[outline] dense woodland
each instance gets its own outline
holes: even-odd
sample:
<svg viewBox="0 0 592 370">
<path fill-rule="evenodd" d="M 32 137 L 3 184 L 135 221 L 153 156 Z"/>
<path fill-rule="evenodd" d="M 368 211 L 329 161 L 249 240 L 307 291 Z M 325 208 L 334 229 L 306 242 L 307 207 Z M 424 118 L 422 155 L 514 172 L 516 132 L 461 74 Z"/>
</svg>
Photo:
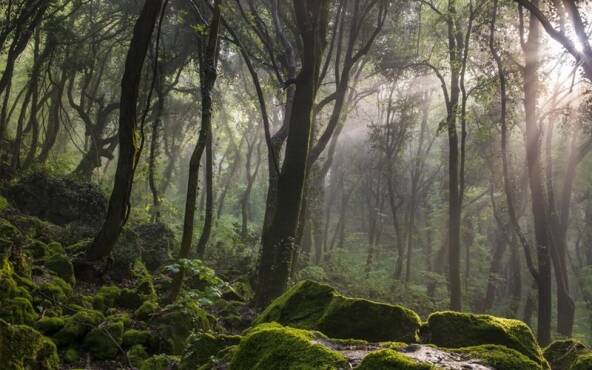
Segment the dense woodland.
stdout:
<svg viewBox="0 0 592 370">
<path fill-rule="evenodd" d="M 353 369 L 592 369 L 592 281 L 592 4 L 578 0 L 0 0 L 0 369 Z"/>
</svg>

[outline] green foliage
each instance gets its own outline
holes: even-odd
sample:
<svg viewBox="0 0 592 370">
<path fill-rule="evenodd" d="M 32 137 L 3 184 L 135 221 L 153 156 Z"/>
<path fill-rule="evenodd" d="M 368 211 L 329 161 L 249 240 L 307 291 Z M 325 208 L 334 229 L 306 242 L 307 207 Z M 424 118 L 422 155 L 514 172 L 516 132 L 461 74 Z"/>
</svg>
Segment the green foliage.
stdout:
<svg viewBox="0 0 592 370">
<path fill-rule="evenodd" d="M 322 337 L 319 333 L 286 327 L 273 323 L 259 325 L 249 330 L 241 341 L 231 363 L 230 370 L 258 370 L 275 369 L 279 370 L 338 369 L 346 364 L 346 359 L 341 354 L 313 341 L 316 337 Z"/>
<path fill-rule="evenodd" d="M 175 263 L 164 267 L 163 271 L 173 274 L 177 274 L 182 268 L 184 271 L 184 289 L 182 295 L 188 300 L 193 300 L 197 302 L 202 306 L 208 306 L 213 304 L 215 300 L 219 299 L 222 295 L 225 289 L 229 288 L 228 284 L 217 276 L 214 270 L 204 264 L 201 260 L 195 259 L 182 259 Z"/>
</svg>

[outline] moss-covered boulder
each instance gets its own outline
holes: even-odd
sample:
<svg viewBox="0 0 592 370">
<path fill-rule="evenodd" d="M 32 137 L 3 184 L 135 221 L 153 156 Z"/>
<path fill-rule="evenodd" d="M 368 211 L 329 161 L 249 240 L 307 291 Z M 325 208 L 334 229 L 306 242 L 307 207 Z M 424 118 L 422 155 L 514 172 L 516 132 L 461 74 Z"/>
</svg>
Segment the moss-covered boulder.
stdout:
<svg viewBox="0 0 592 370">
<path fill-rule="evenodd" d="M 180 364 L 180 370 L 193 370 L 209 361 L 212 356 L 214 356 L 226 348 L 238 344 L 240 341 L 241 337 L 232 335 L 216 334 L 205 332 L 199 332 L 201 333 L 192 334 L 187 340 L 185 349 L 184 349 Z"/>
<path fill-rule="evenodd" d="M 98 311 L 83 309 L 64 319 L 64 326 L 61 330 L 57 332 L 54 338 L 60 345 L 77 345 L 79 342 L 87 333 L 95 328 L 104 320 L 104 316 Z"/>
<path fill-rule="evenodd" d="M 592 350 L 579 341 L 572 339 L 568 339 L 564 340 L 557 340 L 550 344 L 544 351 L 544 356 L 551 366 L 553 370 L 591 369 L 592 369 Z M 587 364 L 588 367 L 581 367 Z"/>
<path fill-rule="evenodd" d="M 27 370 L 31 369 L 42 370 L 51 370 L 58 369 L 59 361 L 56 348 L 52 341 L 45 337 L 35 330 L 27 326 L 21 325 L 12 325 L 0 319 L 0 363 L 3 369 L 20 370 Z"/>
<path fill-rule="evenodd" d="M 455 351 L 456 353 L 465 354 L 472 358 L 477 359 L 481 362 L 490 366 L 497 370 L 541 370 L 545 369 L 544 365 L 534 361 L 518 351 L 499 345 L 482 345 L 480 346 L 468 347 L 456 350 Z"/>
<path fill-rule="evenodd" d="M 146 321 L 144 320 L 149 320 L 149 318 L 159 310 L 159 306 L 157 302 L 155 301 L 145 301 L 143 304 L 134 311 L 134 316 L 136 319 Z"/>
<path fill-rule="evenodd" d="M 167 353 L 175 355 L 181 355 L 185 347 L 185 343 L 188 337 L 194 332 L 210 330 L 212 326 L 208 314 L 194 302 L 185 301 L 169 305 L 163 308 L 157 313 L 152 316 L 149 323 L 153 329 L 154 336 L 158 339 L 158 348 L 161 353 Z"/>
<path fill-rule="evenodd" d="M 11 184 L 3 189 L 3 194 L 11 203 L 15 207 L 25 214 L 35 216 L 58 225 L 63 225 L 74 222 L 92 225 L 99 225 L 106 213 L 107 207 L 107 199 L 97 186 L 89 182 L 81 182 L 71 178 L 65 178 L 55 177 L 40 171 L 28 175 Z"/>
<path fill-rule="evenodd" d="M 146 330 L 135 329 L 131 329 L 123 332 L 123 338 L 122 343 L 123 347 L 128 348 L 138 345 L 149 346 L 152 339 L 152 335 L 150 331 Z"/>
<path fill-rule="evenodd" d="M 451 348 L 469 347 L 490 344 L 500 345 L 518 351 L 545 368 L 549 367 L 542 355 L 542 351 L 529 327 L 521 321 L 512 319 L 507 319 L 486 315 L 480 315 L 447 311 L 430 314 L 425 327 L 425 340 L 440 347 Z"/>
<path fill-rule="evenodd" d="M 103 311 L 109 308 L 114 307 L 118 299 L 121 294 L 121 289 L 114 285 L 105 285 L 98 290 L 93 298 L 93 306 L 95 309 Z"/>
<path fill-rule="evenodd" d="M 276 322 L 289 326 L 320 331 L 330 337 L 349 339 L 361 339 L 371 341 L 393 341 L 416 342 L 418 338 L 418 332 L 421 324 L 418 315 L 412 311 L 401 306 L 374 302 L 368 300 L 345 297 L 329 286 L 311 281 L 301 281 L 272 302 L 257 319 L 255 323 Z"/>
<path fill-rule="evenodd" d="M 118 354 L 121 347 L 124 327 L 123 323 L 120 321 L 106 321 L 93 329 L 88 333 L 84 339 L 83 346 L 95 359 L 104 360 L 114 359 Z"/>
<path fill-rule="evenodd" d="M 37 319 L 38 315 L 35 311 L 31 303 L 28 299 L 21 297 L 14 297 L 16 298 L 7 299 L 0 301 L 0 319 L 3 319 L 8 322 L 14 324 L 23 324 L 32 325 L 35 320 Z"/>
<path fill-rule="evenodd" d="M 55 333 L 64 327 L 65 323 L 64 319 L 60 317 L 44 317 L 35 322 L 34 326 L 37 330 L 46 335 L 50 335 Z"/>
<path fill-rule="evenodd" d="M 178 356 L 175 356 L 163 354 L 159 354 L 151 357 L 142 362 L 141 367 L 140 365 L 140 370 L 166 370 L 175 369 L 179 361 Z"/>
<path fill-rule="evenodd" d="M 75 284 L 74 268 L 71 261 L 69 257 L 64 254 L 56 253 L 52 253 L 51 255 L 43 259 L 43 263 L 48 269 L 52 271 L 61 278 L 70 284 Z"/>
<path fill-rule="evenodd" d="M 172 252 L 174 249 L 176 243 L 173 231 L 163 223 L 157 222 L 138 225 L 133 230 L 138 236 L 140 238 L 142 250 L 142 260 L 150 272 L 154 272 L 160 267 L 172 261 Z"/>
<path fill-rule="evenodd" d="M 275 323 L 268 323 L 259 325 L 249 330 L 241 340 L 236 352 L 233 357 L 230 368 L 232 370 L 265 370 L 269 369 L 288 370 L 323 369 L 329 370 L 343 368 L 347 363 L 346 358 L 338 352 L 330 349 L 314 340 L 322 337 L 321 333 L 305 330 L 285 327 Z"/>
<path fill-rule="evenodd" d="M 389 349 L 382 349 L 384 350 L 375 351 L 367 355 L 356 369 L 361 370 L 437 370 L 438 368 L 432 365 L 413 360 L 397 351 Z"/>
</svg>

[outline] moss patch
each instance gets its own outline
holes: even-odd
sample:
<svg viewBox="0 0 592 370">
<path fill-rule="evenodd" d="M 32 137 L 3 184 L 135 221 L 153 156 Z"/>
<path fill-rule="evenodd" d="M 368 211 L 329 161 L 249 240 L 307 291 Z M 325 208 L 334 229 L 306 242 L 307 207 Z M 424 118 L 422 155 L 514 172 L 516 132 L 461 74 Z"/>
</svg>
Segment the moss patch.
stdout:
<svg viewBox="0 0 592 370">
<path fill-rule="evenodd" d="M 533 361 L 523 354 L 515 350 L 499 345 L 480 345 L 482 346 L 469 347 L 458 350 L 454 352 L 467 354 L 471 357 L 477 359 L 482 360 L 482 362 L 493 367 L 497 370 L 542 370 L 543 368 L 540 364 Z"/>
<path fill-rule="evenodd" d="M 578 369 L 580 368 L 575 367 L 578 361 L 581 369 L 587 369 L 592 368 L 592 351 L 582 343 L 573 339 L 568 339 L 566 340 L 557 340 L 550 344 L 544 351 L 544 356 L 554 370 L 565 370 Z M 585 364 L 589 367 L 581 367 Z"/>
<path fill-rule="evenodd" d="M 240 340 L 240 336 L 220 335 L 215 335 L 211 333 L 201 332 L 190 336 L 187 340 L 187 343 L 181 359 L 180 368 L 182 370 L 192 370 L 199 366 L 207 363 L 211 357 L 216 355 L 217 353 L 230 346 L 238 344 Z"/>
<path fill-rule="evenodd" d="M 274 323 L 260 325 L 248 331 L 240 343 L 230 366 L 230 370 L 261 370 L 266 369 L 289 370 L 322 369 L 338 369 L 346 365 L 347 361 L 343 355 L 320 344 L 314 343 L 313 339 L 321 334 L 310 331 L 285 327 Z"/>
<path fill-rule="evenodd" d="M 51 334 L 56 332 L 60 330 L 65 324 L 65 320 L 60 317 L 44 317 L 34 323 L 34 327 L 41 332 L 45 334 Z"/>
<path fill-rule="evenodd" d="M 46 370 L 58 369 L 59 360 L 55 346 L 52 341 L 45 337 L 35 330 L 27 326 L 21 325 L 11 325 L 0 319 L 0 363 L 4 369 L 23 370 L 27 369 Z"/>
<path fill-rule="evenodd" d="M 416 342 L 420 324 L 420 318 L 412 311 L 400 306 L 373 302 L 368 300 L 350 298 L 342 296 L 330 286 L 306 280 L 298 283 L 272 302 L 262 314 L 257 318 L 256 323 L 275 322 L 290 326 L 321 331 L 330 337 L 360 339 L 372 341 L 399 341 Z"/>
<path fill-rule="evenodd" d="M 107 321 L 90 331 L 84 340 L 84 346 L 91 354 L 95 359 L 104 360 L 113 359 L 118 355 L 122 340 L 124 327 L 122 321 Z"/>
<path fill-rule="evenodd" d="M 520 320 L 505 319 L 487 315 L 479 315 L 464 313 L 445 311 L 433 313 L 429 317 L 427 323 L 427 342 L 441 347 L 454 348 L 477 346 L 485 344 L 498 344 L 516 350 L 547 369 L 548 365 L 542 356 L 542 352 L 536 341 L 529 327 Z"/>
<path fill-rule="evenodd" d="M 65 319 L 64 326 L 54 337 L 58 343 L 62 345 L 69 344 L 75 345 L 90 331 L 98 326 L 104 319 L 103 315 L 100 312 L 92 310 L 82 310 Z"/>
<path fill-rule="evenodd" d="M 389 349 L 385 349 L 383 350 L 376 351 L 367 355 L 362 362 L 356 369 L 361 370 L 437 370 L 437 368 L 429 364 L 420 363 L 409 358 L 396 351 Z"/>
</svg>

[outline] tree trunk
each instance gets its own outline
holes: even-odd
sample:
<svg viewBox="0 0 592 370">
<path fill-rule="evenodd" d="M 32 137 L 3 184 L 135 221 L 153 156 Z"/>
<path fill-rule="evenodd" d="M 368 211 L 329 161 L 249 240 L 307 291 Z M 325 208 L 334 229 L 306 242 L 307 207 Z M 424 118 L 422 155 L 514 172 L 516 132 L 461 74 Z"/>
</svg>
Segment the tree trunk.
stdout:
<svg viewBox="0 0 592 370">
<path fill-rule="evenodd" d="M 300 213 L 310 146 L 312 111 L 318 86 L 318 79 L 325 41 L 329 4 L 328 0 L 293 0 L 298 28 L 302 41 L 302 67 L 295 81 L 294 103 L 291 115 L 284 160 L 278 181 L 277 194 L 277 209 L 281 209 L 281 214 L 275 211 L 270 223 L 271 227 L 266 230 L 262 237 L 262 249 L 255 300 L 257 306 L 262 307 L 266 305 L 274 298 L 281 294 L 287 286 L 295 246 L 294 241 L 296 235 Z"/>
<path fill-rule="evenodd" d="M 121 93 L 118 137 L 119 135 L 119 154 L 113 188 L 105 221 L 86 254 L 88 260 L 98 260 L 107 256 L 112 250 L 126 221 L 130 208 L 129 204 L 135 168 L 138 157 L 138 146 L 136 134 L 137 109 L 139 86 L 141 78 L 141 73 L 152 35 L 162 4 L 162 0 L 146 0 L 140 15 L 134 27 L 133 35 L 126 59 L 124 72 L 121 83 Z"/>
</svg>

